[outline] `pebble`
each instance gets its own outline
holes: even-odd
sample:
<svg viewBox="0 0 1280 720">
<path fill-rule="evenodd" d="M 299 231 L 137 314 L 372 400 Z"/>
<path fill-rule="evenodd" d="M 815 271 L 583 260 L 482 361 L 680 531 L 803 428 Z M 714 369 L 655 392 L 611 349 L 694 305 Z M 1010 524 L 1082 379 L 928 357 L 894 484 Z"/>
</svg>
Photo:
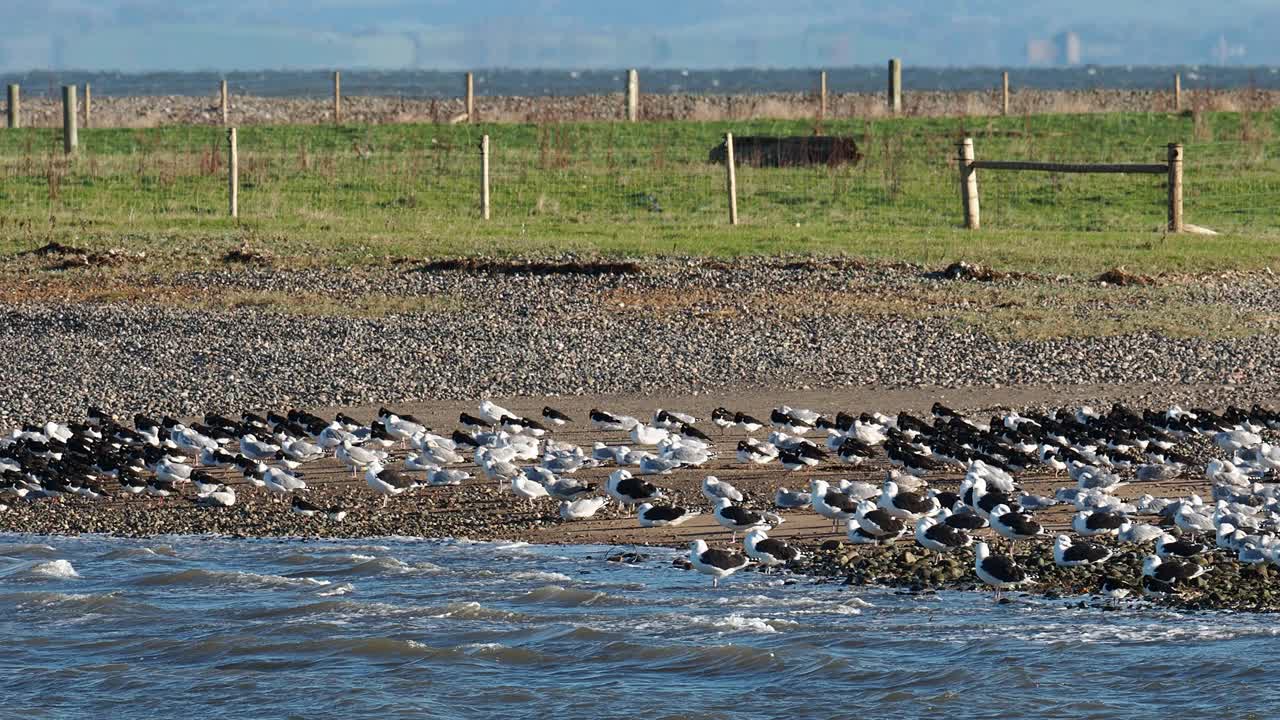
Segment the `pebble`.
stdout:
<svg viewBox="0 0 1280 720">
<path fill-rule="evenodd" d="M 732 260 L 648 260 L 635 271 L 522 272 L 519 265 L 483 272 L 394 267 L 349 271 L 232 269 L 143 278 L 136 282 L 213 291 L 305 292 L 340 297 L 371 295 L 454 299 L 421 312 L 362 318 L 276 314 L 255 309 L 205 310 L 119 302 L 98 304 L 31 302 L 1 304 L 0 424 L 81 416 L 88 404 L 119 412 L 189 414 L 291 405 L 314 406 L 570 394 L 683 393 L 739 388 L 850 386 L 999 386 L 1029 384 L 1159 384 L 1162 390 L 1190 383 L 1214 385 L 1269 401 L 1280 366 L 1280 336 L 1273 334 L 1216 339 L 1140 334 L 1000 341 L 951 320 L 867 314 L 830 302 L 846 293 L 871 298 L 944 290 L 955 283 L 908 267 L 871 266 L 837 259 L 747 258 Z M 1193 283 L 1178 291 L 1259 312 L 1280 312 L 1276 282 L 1260 275 L 1207 289 Z M 611 308 L 610 297 L 629 297 L 626 308 Z M 575 257 L 548 261 L 574 268 Z"/>
</svg>

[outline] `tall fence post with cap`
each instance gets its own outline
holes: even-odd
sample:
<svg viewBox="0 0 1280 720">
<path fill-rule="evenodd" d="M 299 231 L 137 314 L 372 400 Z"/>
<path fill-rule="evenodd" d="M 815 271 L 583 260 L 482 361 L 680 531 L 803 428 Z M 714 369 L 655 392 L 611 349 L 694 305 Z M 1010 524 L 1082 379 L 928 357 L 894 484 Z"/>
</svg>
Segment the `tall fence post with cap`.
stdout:
<svg viewBox="0 0 1280 720">
<path fill-rule="evenodd" d="M 1174 98 L 1174 112 L 1181 112 L 1182 102 L 1181 78 L 1180 73 L 1175 73 L 1173 82 Z"/>
<path fill-rule="evenodd" d="M 237 130 L 234 126 L 227 129 L 228 149 L 228 167 L 229 215 L 233 218 L 238 218 L 238 157 Z"/>
<path fill-rule="evenodd" d="M 729 223 L 736 226 L 738 222 L 738 213 L 736 193 L 736 166 L 734 152 L 734 142 L 732 133 L 726 133 L 725 140 L 726 183 L 728 199 L 729 217 Z"/>
<path fill-rule="evenodd" d="M 958 146 L 958 153 L 957 160 L 960 172 L 962 203 L 963 207 L 965 227 L 970 230 L 978 230 L 980 226 L 979 194 L 976 171 L 973 165 L 975 158 L 973 138 L 964 138 Z"/>
<path fill-rule="evenodd" d="M 1006 117 L 1009 113 L 1010 99 L 1009 71 L 1002 72 L 1002 73 L 1002 110 L 1001 114 Z"/>
<path fill-rule="evenodd" d="M 1168 231 L 1174 233 L 1184 232 L 1183 209 L 1183 145 L 1176 143 L 1169 143 L 1167 156 L 1168 166 Z"/>
<path fill-rule="evenodd" d="M 7 124 L 9 129 L 16 129 L 21 126 L 20 115 L 20 86 L 17 84 L 8 84 L 8 91 Z"/>
<path fill-rule="evenodd" d="M 489 220 L 491 212 L 490 181 L 490 139 L 488 134 L 482 136 L 480 147 L 481 161 L 481 212 L 484 220 Z"/>
<path fill-rule="evenodd" d="M 62 89 L 63 109 L 63 121 L 64 153 L 70 155 L 76 152 L 78 145 L 77 118 L 77 94 L 75 85 L 64 85 Z"/>
<path fill-rule="evenodd" d="M 89 82 L 86 82 L 84 88 L 83 106 L 84 120 L 83 127 L 87 129 L 91 128 L 91 86 Z"/>
</svg>

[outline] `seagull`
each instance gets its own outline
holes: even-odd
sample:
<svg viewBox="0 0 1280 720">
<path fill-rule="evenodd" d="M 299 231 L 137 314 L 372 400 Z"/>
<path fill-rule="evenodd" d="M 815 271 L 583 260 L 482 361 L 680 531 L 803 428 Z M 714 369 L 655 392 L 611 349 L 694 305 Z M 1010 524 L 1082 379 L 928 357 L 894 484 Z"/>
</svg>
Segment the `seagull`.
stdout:
<svg viewBox="0 0 1280 720">
<path fill-rule="evenodd" d="M 708 549 L 707 543 L 700 539 L 692 542 L 690 546 L 690 561 L 692 568 L 699 572 L 713 577 L 713 588 L 718 588 L 719 581 L 746 567 L 750 564 L 750 560 L 742 554 L 728 550 L 716 549 Z"/>
<path fill-rule="evenodd" d="M 641 527 L 647 528 L 658 527 L 672 527 L 680 525 L 699 514 L 698 512 L 675 506 L 655 506 L 649 503 L 644 503 L 637 508 L 637 518 Z"/>
<path fill-rule="evenodd" d="M 231 507 L 235 504 L 236 496 L 234 489 L 224 485 L 219 485 L 216 489 L 210 492 L 198 495 L 195 501 L 197 505 L 208 507 Z"/>
<path fill-rule="evenodd" d="M 856 501 L 838 490 L 831 489 L 827 481 L 813 480 L 811 484 L 811 498 L 814 511 L 823 517 L 832 520 L 834 533 L 838 523 L 847 521 L 855 516 L 858 511 L 858 505 Z"/>
<path fill-rule="evenodd" d="M 744 539 L 744 548 L 748 557 L 768 569 L 789 563 L 799 559 L 801 555 L 797 549 L 781 540 L 769 538 L 766 531 L 762 528 L 755 528 L 747 533 Z"/>
<path fill-rule="evenodd" d="M 937 513 L 940 508 L 938 501 L 934 498 L 911 492 L 900 492 L 897 483 L 892 480 L 886 480 L 878 502 L 879 507 L 893 516 L 903 520 L 914 520 L 922 516 L 929 516 Z"/>
<path fill-rule="evenodd" d="M 961 548 L 968 547 L 973 543 L 972 537 L 963 531 L 941 523 L 934 517 L 921 517 L 915 524 L 915 538 L 922 547 L 940 553 L 947 553 Z"/>
<path fill-rule="evenodd" d="M 1054 560 L 1057 565 L 1063 567 L 1073 567 L 1104 563 L 1112 557 L 1112 551 L 1104 546 L 1090 541 L 1075 543 L 1065 534 L 1059 534 L 1056 538 L 1054 548 Z"/>
<path fill-rule="evenodd" d="M 803 491 L 791 491 L 784 487 L 780 487 L 775 493 L 774 502 L 775 506 L 781 509 L 801 509 L 812 505 L 811 494 Z"/>
<path fill-rule="evenodd" d="M 624 506 L 630 506 L 662 498 L 662 493 L 656 486 L 632 476 L 630 472 L 624 469 L 619 469 L 611 473 L 605 488 L 608 495 Z"/>
<path fill-rule="evenodd" d="M 714 476 L 709 475 L 704 480 L 701 486 L 701 492 L 708 500 L 714 503 L 723 498 L 729 499 L 734 502 L 740 502 L 744 499 L 742 493 L 733 486 L 727 482 L 721 481 Z"/>
<path fill-rule="evenodd" d="M 559 513 L 564 520 L 579 520 L 591 518 L 608 502 L 608 498 L 598 496 L 569 501 L 562 501 L 559 506 Z"/>
<path fill-rule="evenodd" d="M 1172 558 L 1192 558 L 1202 554 L 1209 549 L 1206 545 L 1188 540 L 1175 539 L 1172 535 L 1166 533 L 1161 535 L 1156 544 L 1156 554 L 1160 559 L 1165 560 Z"/>
<path fill-rule="evenodd" d="M 545 486 L 538 482 L 529 479 L 521 474 L 511 479 L 511 489 L 517 495 L 527 500 L 531 508 L 534 506 L 536 499 L 550 496 Z"/>
<path fill-rule="evenodd" d="M 731 531 L 733 541 L 736 541 L 736 536 L 738 532 L 762 527 L 767 529 L 769 527 L 763 515 L 735 505 L 727 498 L 721 498 L 716 502 L 714 516 L 718 523 Z"/>
<path fill-rule="evenodd" d="M 241 453 L 252 460 L 263 461 L 274 459 L 281 450 L 281 446 L 260 441 L 252 434 L 246 434 L 240 438 L 239 444 Z"/>
<path fill-rule="evenodd" d="M 975 547 L 975 570 L 977 575 L 982 581 L 995 589 L 995 598 L 998 602 L 1002 591 L 1015 588 L 1032 580 L 1022 568 L 1010 556 L 998 555 L 991 555 L 987 542 L 978 542 Z"/>
<path fill-rule="evenodd" d="M 390 468 L 384 468 L 379 462 L 375 461 L 368 465 L 365 474 L 366 483 L 376 493 L 383 496 L 383 505 L 385 506 L 389 497 L 399 495 L 412 487 L 412 482 L 400 472 Z"/>
<path fill-rule="evenodd" d="M 1042 526 L 1033 520 L 1031 515 L 1019 512 L 1011 511 L 1007 505 L 999 505 L 992 509 L 989 520 L 991 528 L 1010 541 L 1010 552 L 1012 553 L 1017 540 L 1028 539 L 1040 536 L 1043 532 Z"/>
<path fill-rule="evenodd" d="M 1098 510 L 1093 512 L 1082 511 L 1075 514 L 1072 520 L 1072 528 L 1083 537 L 1089 537 L 1101 535 L 1117 535 L 1126 524 L 1130 524 L 1128 518 L 1122 513 Z"/>
<path fill-rule="evenodd" d="M 1193 562 L 1173 559 L 1163 560 L 1157 555 L 1151 555 L 1144 560 L 1143 569 L 1143 588 L 1150 593 L 1159 593 L 1166 594 L 1175 593 L 1182 582 L 1189 581 L 1198 577 L 1206 572 L 1205 567 Z"/>
<path fill-rule="evenodd" d="M 1117 536 L 1118 542 L 1132 544 L 1143 544 L 1157 540 L 1165 534 L 1164 530 L 1155 526 L 1146 523 L 1135 525 L 1127 521 L 1119 529 Z"/>
<path fill-rule="evenodd" d="M 506 409 L 486 399 L 480 403 L 478 408 L 480 417 L 492 425 L 500 425 L 504 418 L 518 416 Z"/>
<path fill-rule="evenodd" d="M 351 439 L 345 439 L 338 447 L 335 453 L 336 458 L 351 469 L 353 478 L 359 470 L 375 465 L 381 466 L 381 462 L 386 458 L 386 454 L 379 451 L 373 451 L 351 443 Z"/>
<path fill-rule="evenodd" d="M 907 532 L 907 526 L 901 520 L 867 500 L 858 502 L 856 520 L 859 527 L 864 533 L 873 537 L 879 542 L 890 543 Z"/>
<path fill-rule="evenodd" d="M 1174 518 L 1175 525 L 1185 533 L 1189 534 L 1193 539 L 1199 532 L 1216 532 L 1216 528 L 1211 517 L 1194 510 L 1187 504 L 1183 504 Z"/>
</svg>

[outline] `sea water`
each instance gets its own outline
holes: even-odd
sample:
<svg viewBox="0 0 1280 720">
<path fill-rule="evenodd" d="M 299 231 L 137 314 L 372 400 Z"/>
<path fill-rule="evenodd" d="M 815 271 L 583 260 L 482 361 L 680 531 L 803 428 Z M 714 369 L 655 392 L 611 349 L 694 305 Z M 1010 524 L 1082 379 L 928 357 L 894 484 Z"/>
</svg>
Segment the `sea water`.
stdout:
<svg viewBox="0 0 1280 720">
<path fill-rule="evenodd" d="M 415 717 L 442 718 L 1036 717 L 1274 717 L 1280 710 L 1273 672 L 1280 657 L 1280 623 L 1271 615 L 1175 612 L 1141 604 L 1109 610 L 1084 598 L 1053 600 L 1017 596 L 1014 603 L 997 605 L 987 593 L 908 594 L 776 574 L 739 573 L 713 591 L 708 577 L 672 566 L 677 551 L 645 549 L 645 560 L 632 564 L 606 561 L 611 548 L 391 538 L 349 541 L 249 540 L 171 536 L 147 540 L 0 536 L 0 666 L 5 683 L 0 718 L 224 718 Z"/>
</svg>

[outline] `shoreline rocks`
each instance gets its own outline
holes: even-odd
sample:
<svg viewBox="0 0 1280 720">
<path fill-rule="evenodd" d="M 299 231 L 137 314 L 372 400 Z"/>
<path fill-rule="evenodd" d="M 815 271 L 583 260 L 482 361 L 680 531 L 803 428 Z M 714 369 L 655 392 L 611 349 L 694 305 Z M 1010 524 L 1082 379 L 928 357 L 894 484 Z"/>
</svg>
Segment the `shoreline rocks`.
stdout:
<svg viewBox="0 0 1280 720">
<path fill-rule="evenodd" d="M 817 122 L 818 105 L 816 94 L 795 92 L 727 95 L 683 94 L 645 94 L 642 100 L 641 119 L 651 121 L 718 121 L 760 119 L 811 119 Z M 625 121 L 625 103 L 622 93 L 558 97 L 488 96 L 476 97 L 476 113 L 479 122 L 529 123 Z M 169 125 L 222 125 L 221 110 L 213 91 L 207 96 L 114 97 L 97 91 L 93 99 L 93 126 L 141 128 Z M 1122 112 L 1173 112 L 1172 93 L 1162 90 L 1023 90 L 1011 93 L 1011 115 L 1068 114 Z M 344 124 L 451 123 L 467 116 L 463 98 L 433 99 L 367 96 L 343 96 Z M 229 121 L 236 126 L 331 123 L 333 100 L 232 95 Z M 1000 95 L 994 88 L 989 91 L 909 91 L 904 94 L 902 117 L 977 117 L 1001 115 Z M 1202 111 L 1261 111 L 1280 106 L 1280 91 L 1252 89 L 1184 91 L 1184 107 Z M 829 95 L 826 119 L 890 117 L 882 93 L 838 93 Z M 61 127 L 61 101 L 41 97 L 23 98 L 23 127 Z"/>
</svg>

